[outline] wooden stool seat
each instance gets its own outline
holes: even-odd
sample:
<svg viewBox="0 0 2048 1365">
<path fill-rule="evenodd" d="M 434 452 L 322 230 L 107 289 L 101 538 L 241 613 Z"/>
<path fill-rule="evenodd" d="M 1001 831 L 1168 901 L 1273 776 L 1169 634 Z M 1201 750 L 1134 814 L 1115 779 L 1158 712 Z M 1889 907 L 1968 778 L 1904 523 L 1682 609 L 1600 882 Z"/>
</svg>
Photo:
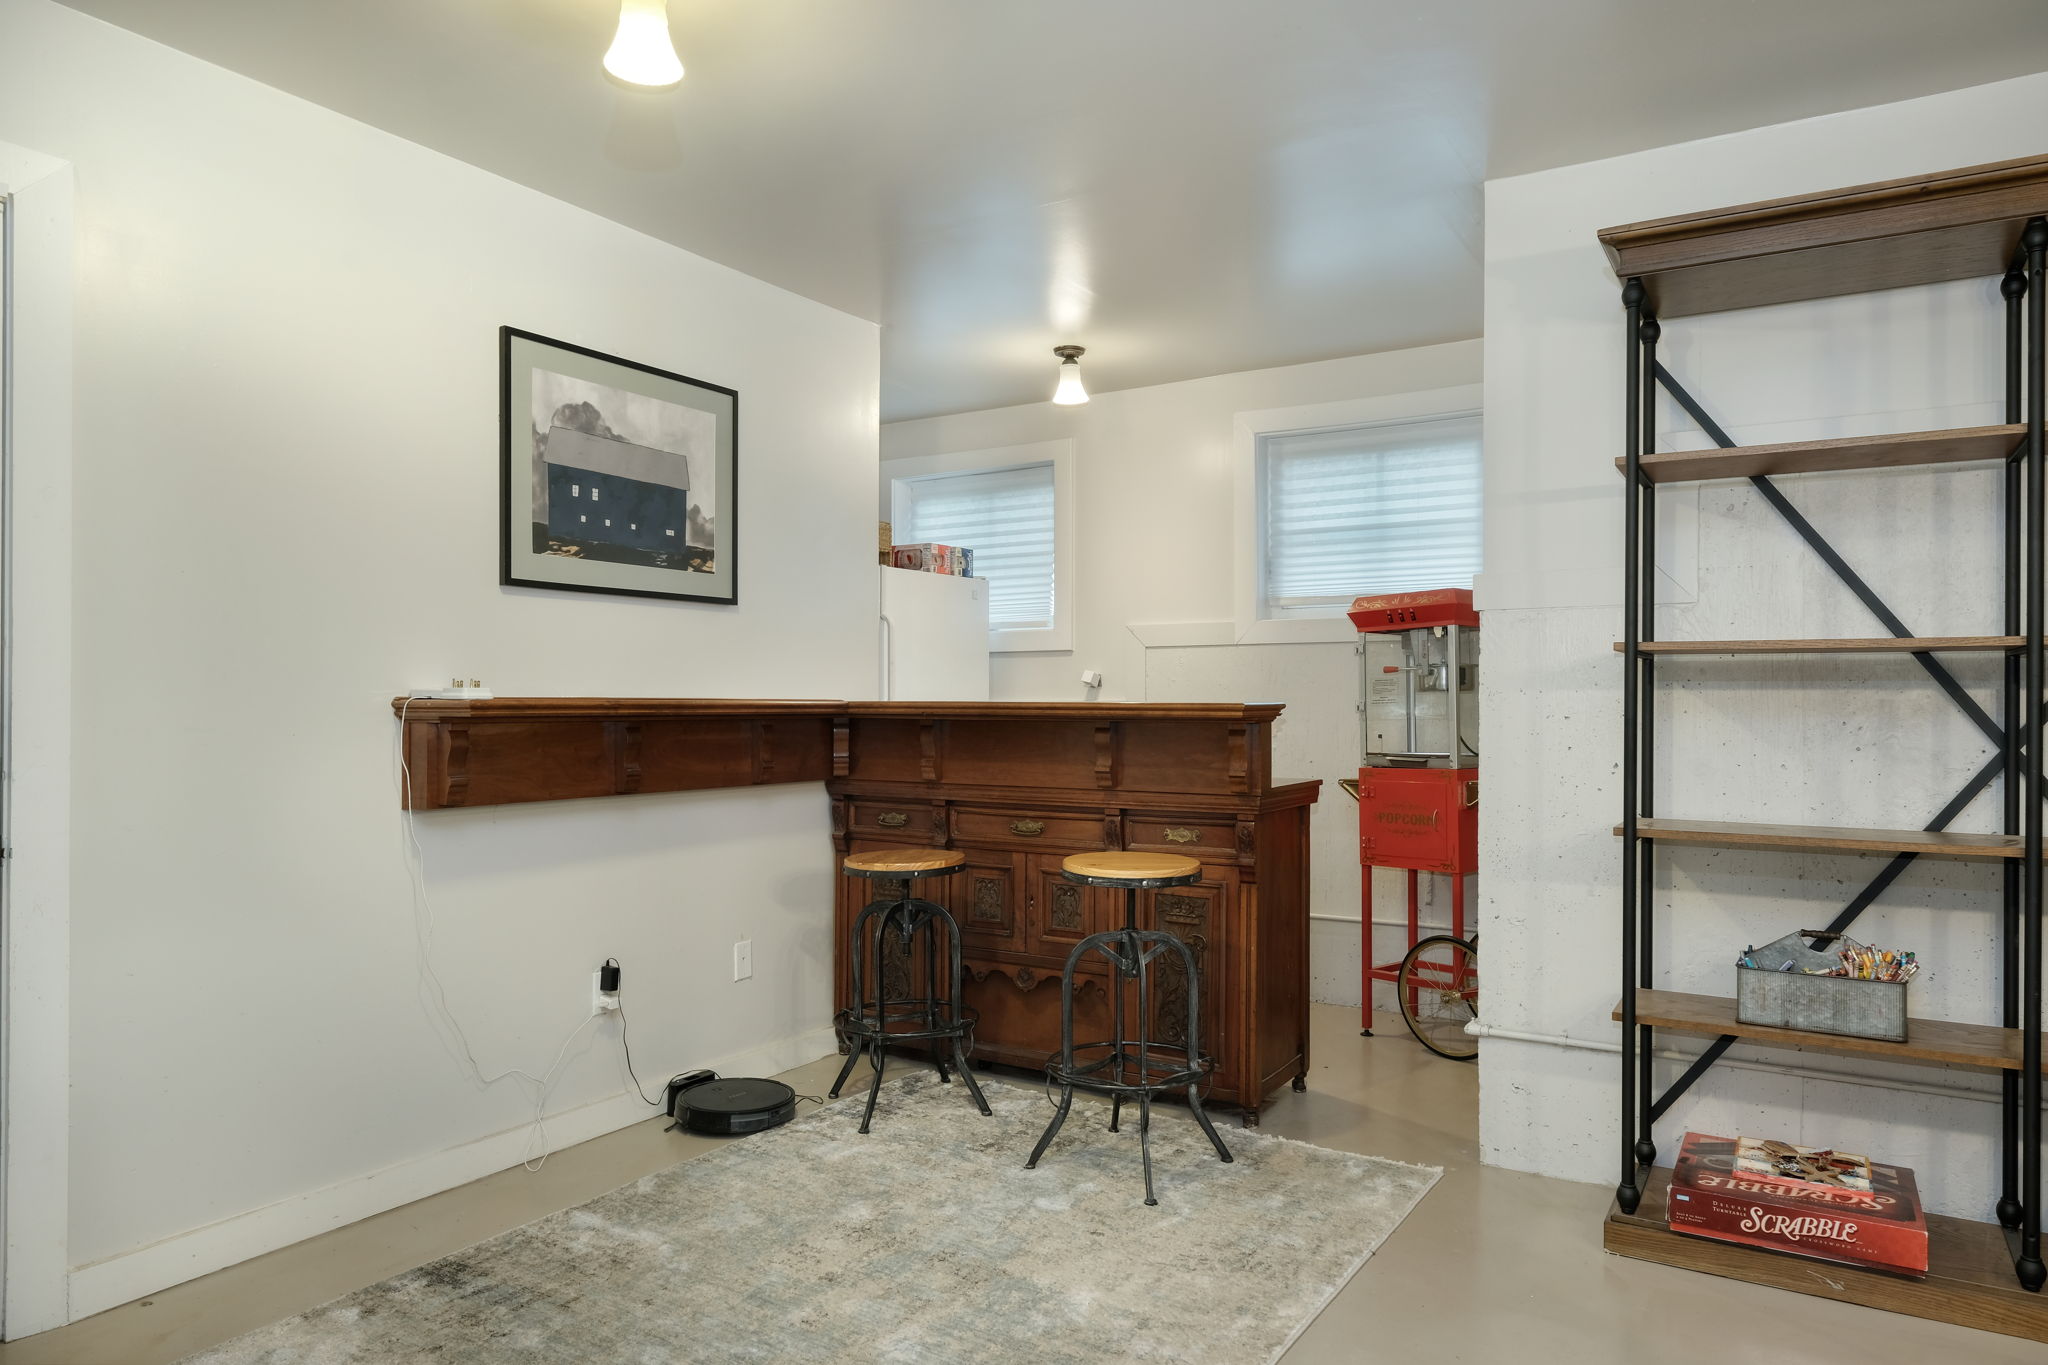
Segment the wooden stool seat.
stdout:
<svg viewBox="0 0 2048 1365">
<path fill-rule="evenodd" d="M 911 878 L 938 874 L 960 867 L 966 862 L 966 856 L 962 851 L 931 848 L 888 848 L 848 854 L 844 861 L 843 868 L 849 874 L 872 878 Z"/>
<path fill-rule="evenodd" d="M 1174 854 L 1110 851 L 1075 854 L 1063 860 L 1064 875 L 1071 880 L 1099 886 L 1151 888 L 1194 883 L 1201 878 L 1201 864 L 1194 858 Z"/>
</svg>

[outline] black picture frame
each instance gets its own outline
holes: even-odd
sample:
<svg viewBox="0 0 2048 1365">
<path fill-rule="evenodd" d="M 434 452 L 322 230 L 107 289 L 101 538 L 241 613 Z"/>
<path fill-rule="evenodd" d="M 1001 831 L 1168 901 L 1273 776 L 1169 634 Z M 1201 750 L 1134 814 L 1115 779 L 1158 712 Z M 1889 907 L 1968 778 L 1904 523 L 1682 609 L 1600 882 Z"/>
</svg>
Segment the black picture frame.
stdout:
<svg viewBox="0 0 2048 1365">
<path fill-rule="evenodd" d="M 499 328 L 499 582 L 501 586 L 661 599 L 730 606 L 738 605 L 738 551 L 739 395 L 735 389 L 507 325 Z M 708 552 L 714 583 L 702 592 L 666 589 L 658 575 L 703 572 L 692 567 L 610 559 L 590 562 L 571 553 L 536 551 L 543 527 L 532 519 L 537 498 L 520 494 L 521 480 L 534 481 L 540 453 L 533 447 L 532 366 L 519 360 L 521 346 L 539 353 L 556 352 L 569 359 L 567 365 L 608 380 L 642 398 L 707 413 L 713 418 L 713 447 L 707 458 L 713 471 L 714 538 Z M 647 391 L 669 385 L 711 396 L 702 403 L 675 404 L 669 396 Z M 689 504 L 690 487 L 683 487 L 685 521 L 700 509 Z M 579 565 L 609 581 L 580 581 Z M 533 577 L 540 560 L 559 577 Z M 646 558 L 671 558 L 642 550 L 623 552 Z M 691 556 L 701 549 L 685 540 Z M 517 400 L 528 399 L 516 413 Z"/>
</svg>

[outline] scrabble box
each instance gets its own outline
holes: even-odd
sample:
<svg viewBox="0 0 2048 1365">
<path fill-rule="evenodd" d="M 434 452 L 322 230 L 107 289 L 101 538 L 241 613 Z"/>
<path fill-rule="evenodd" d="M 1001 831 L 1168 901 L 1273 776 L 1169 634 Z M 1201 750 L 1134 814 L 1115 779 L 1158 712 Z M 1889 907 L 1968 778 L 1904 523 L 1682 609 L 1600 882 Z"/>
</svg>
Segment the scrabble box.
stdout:
<svg viewBox="0 0 2048 1365">
<path fill-rule="evenodd" d="M 1672 1172 L 1668 1208 L 1672 1231 L 1912 1276 L 1926 1275 L 1928 1262 L 1926 1221 L 1912 1170 L 1871 1162 L 1869 1191 L 1744 1172 L 1737 1165 L 1737 1139 L 1687 1133 Z"/>
</svg>

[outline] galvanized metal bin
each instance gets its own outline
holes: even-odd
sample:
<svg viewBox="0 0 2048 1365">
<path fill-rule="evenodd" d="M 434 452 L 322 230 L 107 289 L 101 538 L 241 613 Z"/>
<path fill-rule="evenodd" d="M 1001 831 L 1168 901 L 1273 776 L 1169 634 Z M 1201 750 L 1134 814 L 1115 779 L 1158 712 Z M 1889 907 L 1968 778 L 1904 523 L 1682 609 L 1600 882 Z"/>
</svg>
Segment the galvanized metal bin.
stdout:
<svg viewBox="0 0 2048 1365">
<path fill-rule="evenodd" d="M 1838 951 L 1866 946 L 1844 937 L 1802 930 L 1751 952 L 1757 968 L 1737 966 L 1736 1017 L 1740 1023 L 1899 1042 L 1907 1041 L 1907 982 L 1887 982 L 1852 978 L 1806 975 L 1803 968 L 1831 968 L 1839 964 Z M 1825 951 L 1814 948 L 1809 941 L 1825 941 Z M 1788 960 L 1794 964 L 1789 972 L 1779 966 Z"/>
</svg>

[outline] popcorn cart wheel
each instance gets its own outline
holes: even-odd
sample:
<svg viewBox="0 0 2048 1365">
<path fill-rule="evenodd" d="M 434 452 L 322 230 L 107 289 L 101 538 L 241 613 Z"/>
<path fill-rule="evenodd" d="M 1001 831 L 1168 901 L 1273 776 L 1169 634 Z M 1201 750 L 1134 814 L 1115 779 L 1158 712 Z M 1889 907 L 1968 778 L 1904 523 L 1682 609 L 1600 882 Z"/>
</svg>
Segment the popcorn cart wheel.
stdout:
<svg viewBox="0 0 2048 1365">
<path fill-rule="evenodd" d="M 1478 1052 L 1478 1039 L 1465 1032 L 1465 1025 L 1478 1017 L 1477 933 L 1467 940 L 1441 934 L 1422 939 L 1411 948 L 1400 963 L 1396 985 L 1404 1020 L 1416 1039 L 1436 1055 L 1455 1060 L 1475 1060 Z"/>
</svg>

